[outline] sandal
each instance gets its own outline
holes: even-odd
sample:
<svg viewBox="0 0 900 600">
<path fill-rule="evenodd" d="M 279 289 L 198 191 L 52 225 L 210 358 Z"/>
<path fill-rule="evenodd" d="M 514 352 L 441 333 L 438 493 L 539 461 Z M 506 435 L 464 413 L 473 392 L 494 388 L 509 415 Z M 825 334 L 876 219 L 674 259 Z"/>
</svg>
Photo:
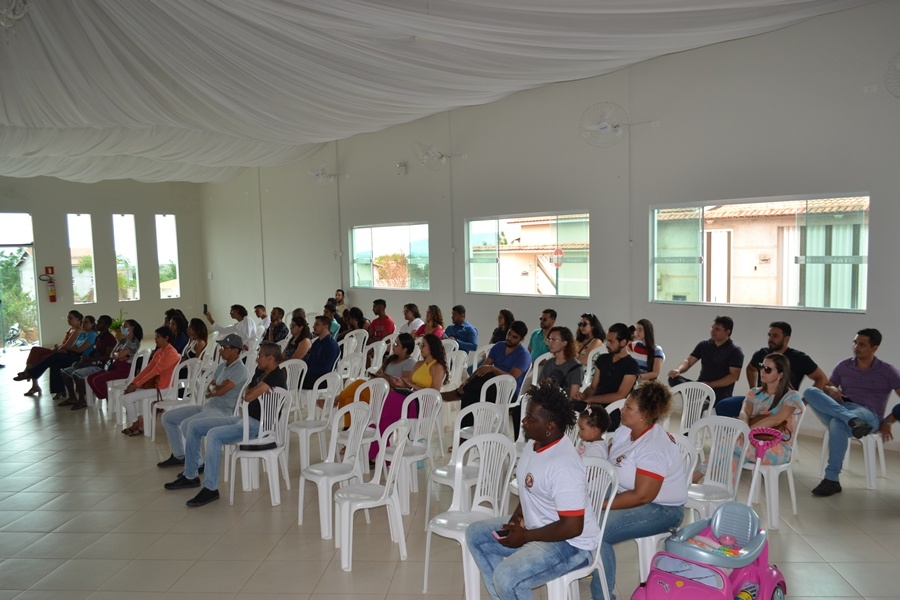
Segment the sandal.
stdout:
<svg viewBox="0 0 900 600">
<path fill-rule="evenodd" d="M 140 436 L 144 435 L 144 431 L 141 429 L 136 428 L 132 428 L 127 435 L 130 437 Z"/>
</svg>

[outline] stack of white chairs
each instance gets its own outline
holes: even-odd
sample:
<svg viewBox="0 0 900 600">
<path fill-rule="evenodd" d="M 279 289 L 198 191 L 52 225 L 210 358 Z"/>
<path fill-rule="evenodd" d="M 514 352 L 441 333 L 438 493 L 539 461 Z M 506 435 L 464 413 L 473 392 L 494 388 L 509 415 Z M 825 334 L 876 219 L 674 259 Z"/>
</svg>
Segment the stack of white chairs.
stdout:
<svg viewBox="0 0 900 600">
<path fill-rule="evenodd" d="M 432 533 L 456 540 L 461 546 L 463 571 L 466 599 L 479 598 L 481 581 L 479 570 L 472 557 L 465 540 L 466 530 L 471 523 L 499 516 L 504 508 L 508 484 L 515 462 L 515 445 L 507 436 L 497 433 L 477 435 L 461 445 L 450 466 L 454 475 L 453 487 L 454 491 L 449 510 L 439 514 L 429 521 L 426 516 L 426 542 L 423 593 L 427 593 L 431 537 Z M 466 468 L 477 459 L 473 498 L 469 499 L 469 487 L 464 483 Z"/>
<path fill-rule="evenodd" d="M 317 489 L 321 537 L 325 539 L 332 539 L 332 515 L 333 489 L 336 484 L 343 486 L 355 479 L 361 480 L 363 471 L 361 465 L 363 461 L 368 461 L 367 456 L 361 455 L 362 436 L 367 426 L 369 414 L 369 405 L 364 402 L 354 401 L 339 410 L 332 421 L 328 453 L 323 462 L 312 464 L 301 471 L 298 488 L 298 526 L 303 524 L 305 482 L 309 481 L 315 484 Z M 339 434 L 345 434 L 343 438 L 344 457 L 338 456 Z M 349 430 L 341 431 L 345 415 L 351 419 Z"/>
<path fill-rule="evenodd" d="M 399 544 L 401 560 L 406 560 L 407 555 L 404 530 L 401 512 L 398 484 L 399 475 L 403 468 L 400 461 L 391 461 L 389 468 L 385 469 L 385 449 L 390 443 L 395 453 L 402 455 L 408 441 L 411 424 L 407 419 L 400 419 L 385 430 L 380 439 L 380 449 L 371 479 L 367 482 L 350 485 L 339 489 L 334 493 L 335 511 L 335 545 L 341 550 L 341 568 L 345 571 L 352 571 L 353 515 L 358 510 L 384 506 L 387 510 L 389 526 L 392 541 Z M 385 476 L 384 484 L 379 483 L 383 472 Z M 369 522 L 368 509 L 365 518 Z"/>
<path fill-rule="evenodd" d="M 286 462 L 280 458 L 286 450 L 285 441 L 288 435 L 287 428 L 290 410 L 291 394 L 283 388 L 275 388 L 259 396 L 260 414 L 258 433 L 256 437 L 249 436 L 249 402 L 239 402 L 243 415 L 243 438 L 231 455 L 230 468 L 230 504 L 234 503 L 234 478 L 237 461 L 241 459 L 242 480 L 246 489 L 246 480 L 250 479 L 252 489 L 259 488 L 259 473 L 257 461 L 263 461 L 268 476 L 270 495 L 272 506 L 278 506 L 281 502 L 279 474 L 279 465 L 287 488 L 290 491 L 290 482 Z"/>
<path fill-rule="evenodd" d="M 409 434 L 410 438 L 402 452 L 396 447 L 388 447 L 383 453 L 388 461 L 401 463 L 402 467 L 399 476 L 400 499 L 402 514 L 407 515 L 410 511 L 409 493 L 418 491 L 418 480 L 416 472 L 416 464 L 420 461 L 427 461 L 430 470 L 434 470 L 434 460 L 431 448 L 431 438 L 442 407 L 442 399 L 439 392 L 431 388 L 424 388 L 413 393 L 405 398 L 401 412 L 402 418 L 411 420 L 412 427 Z M 410 417 L 411 407 L 414 401 L 418 404 L 418 417 Z"/>
</svg>

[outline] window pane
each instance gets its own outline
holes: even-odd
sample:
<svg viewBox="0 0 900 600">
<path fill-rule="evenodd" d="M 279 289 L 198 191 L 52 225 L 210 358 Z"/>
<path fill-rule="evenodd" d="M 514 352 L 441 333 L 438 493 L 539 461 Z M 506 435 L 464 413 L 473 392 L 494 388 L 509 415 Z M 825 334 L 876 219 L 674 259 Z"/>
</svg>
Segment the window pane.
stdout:
<svg viewBox="0 0 900 600">
<path fill-rule="evenodd" d="M 140 296 L 138 272 L 137 249 L 136 244 L 134 215 L 113 215 L 113 228 L 116 259 L 118 297 L 120 301 L 140 300 Z"/>
<path fill-rule="evenodd" d="M 4 223 L 0 230 L 0 245 L 15 246 L 25 246 L 32 245 L 34 241 L 31 215 L 26 213 L 0 213 L 0 222 Z"/>
<path fill-rule="evenodd" d="M 587 214 L 574 215 L 519 217 L 469 222 L 468 262 L 469 270 L 469 291 L 522 295 L 560 295 L 586 297 L 590 295 L 589 276 L 589 218 Z"/>
<path fill-rule="evenodd" d="M 155 215 L 156 227 L 156 236 L 159 272 L 160 290 L 160 298 L 180 298 L 180 274 L 178 256 L 177 232 L 176 217 L 172 215 Z"/>
<path fill-rule="evenodd" d="M 70 248 L 73 283 L 73 300 L 75 304 L 93 303 L 97 301 L 95 291 L 95 276 L 92 233 L 92 224 L 90 215 L 70 214 L 66 217 L 68 221 L 68 235 Z"/>
<path fill-rule="evenodd" d="M 810 199 L 777 199 L 764 202 L 742 203 L 719 202 L 711 206 L 656 209 L 651 212 L 652 241 L 651 245 L 655 284 L 653 299 L 657 301 L 682 301 L 755 306 L 779 306 L 863 311 L 866 307 L 869 197 L 863 196 Z"/>
<path fill-rule="evenodd" d="M 429 289 L 429 241 L 427 224 L 406 224 L 376 227 L 355 227 L 351 232 L 353 282 L 356 287 L 391 288 L 396 289 Z"/>
</svg>

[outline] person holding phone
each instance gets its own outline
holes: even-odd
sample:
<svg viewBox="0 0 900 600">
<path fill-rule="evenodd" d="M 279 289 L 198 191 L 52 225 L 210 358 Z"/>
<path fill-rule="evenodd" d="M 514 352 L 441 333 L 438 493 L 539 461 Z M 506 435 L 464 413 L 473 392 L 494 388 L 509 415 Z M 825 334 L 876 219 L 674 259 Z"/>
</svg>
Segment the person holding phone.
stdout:
<svg viewBox="0 0 900 600">
<path fill-rule="evenodd" d="M 565 436 L 565 430 L 575 424 L 575 414 L 566 392 L 553 382 L 543 382 L 533 390 L 521 426 L 528 442 L 517 466 L 517 477 L 520 484 L 519 505 L 511 516 L 473 523 L 466 530 L 466 541 L 491 598 L 517 598 L 530 597 L 531 590 L 567 573 L 590 564 L 600 539 L 598 520 L 590 505 L 586 484 L 586 470 L 578 453 Z"/>
</svg>

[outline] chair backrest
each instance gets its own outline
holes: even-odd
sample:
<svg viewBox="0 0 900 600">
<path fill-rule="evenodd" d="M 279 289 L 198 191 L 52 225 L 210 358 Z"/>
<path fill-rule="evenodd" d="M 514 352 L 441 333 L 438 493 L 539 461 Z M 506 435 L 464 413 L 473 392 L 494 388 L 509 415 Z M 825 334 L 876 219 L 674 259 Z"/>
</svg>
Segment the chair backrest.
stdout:
<svg viewBox="0 0 900 600">
<path fill-rule="evenodd" d="M 605 406 L 605 408 L 608 414 L 612 414 L 616 410 L 621 411 L 625 404 L 627 398 L 624 398 L 613 402 Z M 607 440 L 612 438 L 615 432 L 607 432 L 603 434 L 603 439 Z"/>
<path fill-rule="evenodd" d="M 282 351 L 283 352 L 289 343 L 291 339 L 291 338 L 290 334 L 281 340 L 277 342 Z"/>
<path fill-rule="evenodd" d="M 201 368 L 201 369 L 193 383 L 193 394 L 196 399 L 196 402 L 202 404 L 205 400 L 205 393 L 213 379 L 215 373 L 215 369 L 205 368 Z"/>
<path fill-rule="evenodd" d="M 377 373 L 383 363 L 386 350 L 386 344 L 382 339 L 371 343 L 363 347 L 362 353 L 364 357 L 364 369 L 367 363 L 369 366 L 368 371 L 371 373 Z"/>
<path fill-rule="evenodd" d="M 736 493 L 740 469 L 732 470 L 732 460 L 737 455 L 739 465 L 743 464 L 749 442 L 749 426 L 740 420 L 729 417 L 712 416 L 701 418 L 689 430 L 689 439 L 701 453 L 709 441 L 709 452 L 704 484 L 724 488 L 733 498 Z"/>
<path fill-rule="evenodd" d="M 183 398 L 183 402 L 193 403 L 202 402 L 204 395 L 195 396 L 196 382 L 201 372 L 202 366 L 202 362 L 200 358 L 192 358 L 182 362 L 173 373 L 177 378 L 174 385 L 178 388 L 183 388 L 185 391 Z M 182 371 L 185 371 L 184 376 L 180 376 Z"/>
<path fill-rule="evenodd" d="M 384 471 L 386 449 L 389 445 L 393 448 L 394 456 L 401 457 L 409 438 L 409 434 L 412 425 L 408 419 L 400 419 L 386 428 L 380 437 L 379 450 L 371 479 L 368 483 L 378 484 Z M 392 460 L 385 475 L 383 500 L 395 493 L 399 474 L 403 461 L 399 460 Z"/>
<path fill-rule="evenodd" d="M 308 368 L 307 363 L 301 359 L 290 359 L 282 362 L 280 366 L 286 370 L 286 389 L 291 393 L 295 400 L 299 400 L 298 392 L 302 387 Z"/>
<path fill-rule="evenodd" d="M 582 460 L 586 470 L 586 478 L 588 497 L 595 515 L 598 519 L 602 533 L 605 526 L 608 513 L 617 492 L 618 484 L 616 469 L 609 461 L 598 457 L 587 457 Z M 607 507 L 603 508 L 604 501 L 607 501 Z"/>
<path fill-rule="evenodd" d="M 594 367 L 598 355 L 607 350 L 605 345 L 601 345 L 589 352 L 584 371 L 584 377 L 582 383 L 582 387 L 583 389 L 590 385 L 593 377 Z"/>
<path fill-rule="evenodd" d="M 307 419 L 312 420 L 316 420 L 317 408 L 316 401 L 323 398 L 323 407 L 320 412 L 323 418 L 329 418 L 333 411 L 334 400 L 340 392 L 343 383 L 339 374 L 333 371 L 320 376 L 314 383 L 313 387 L 307 394 L 303 394 L 307 401 Z"/>
<path fill-rule="evenodd" d="M 261 339 L 265 332 L 266 328 L 261 324 L 260 324 L 256 326 L 255 332 L 255 336 L 257 339 Z"/>
<path fill-rule="evenodd" d="M 233 411 L 233 416 L 240 416 L 244 406 L 246 403 L 242 401 L 246 392 L 249 387 L 251 382 L 251 378 L 247 378 L 247 379 L 242 385 L 241 389 L 239 390 Z"/>
<path fill-rule="evenodd" d="M 578 420 L 581 414 L 575 411 L 575 423 L 571 426 L 566 429 L 565 435 L 571 442 L 575 447 L 578 447 L 581 441 Z"/>
<path fill-rule="evenodd" d="M 496 394 L 495 403 L 504 416 L 507 412 L 516 390 L 516 382 L 515 378 L 508 374 L 504 374 L 493 377 L 484 384 L 481 390 L 480 401 L 486 402 L 488 390 L 492 387 L 496 388 Z"/>
<path fill-rule="evenodd" d="M 448 353 L 448 381 L 443 387 L 447 389 L 456 389 L 463 381 L 468 365 L 468 353 L 461 350 L 456 350 Z"/>
<path fill-rule="evenodd" d="M 549 360 L 553 359 L 553 355 L 550 351 L 541 355 L 533 361 L 532 372 L 532 385 L 536 387 L 539 383 L 538 380 L 543 363 Z"/>
<path fill-rule="evenodd" d="M 137 373 L 147 365 L 151 354 L 152 350 L 148 348 L 139 351 L 133 358 L 131 363 L 129 375 L 127 379 L 127 383 L 131 383 Z"/>
<path fill-rule="evenodd" d="M 491 349 L 493 348 L 494 344 L 487 344 L 476 349 L 472 354 L 470 363 L 476 368 L 487 359 Z"/>
<path fill-rule="evenodd" d="M 331 423 L 331 433 L 328 452 L 324 462 L 331 463 L 337 462 L 337 447 L 340 433 L 343 427 L 345 416 L 349 415 L 351 425 L 346 431 L 346 437 L 342 441 L 345 449 L 343 457 L 339 462 L 346 463 L 352 463 L 357 461 L 364 433 L 369 420 L 370 407 L 366 402 L 356 402 L 350 403 L 339 409 Z"/>
<path fill-rule="evenodd" d="M 257 366 L 256 360 L 258 356 L 258 344 L 255 343 L 249 346 L 248 345 L 249 350 L 242 351 L 240 358 L 243 362 L 248 372 L 249 377 L 252 378 L 256 370 Z"/>
<path fill-rule="evenodd" d="M 364 383 L 357 388 L 354 395 L 354 403 L 361 402 L 361 398 L 362 394 L 365 390 L 369 390 L 369 410 L 368 423 L 377 428 L 380 421 L 381 415 L 385 400 L 390 391 L 390 387 L 385 379 L 375 378 Z"/>
<path fill-rule="evenodd" d="M 760 525 L 758 514 L 749 506 L 738 502 L 727 502 L 718 507 L 713 514 L 710 523 L 711 532 L 717 540 L 726 533 L 734 537 L 739 548 L 745 546 L 759 533 Z"/>
<path fill-rule="evenodd" d="M 395 332 L 387 335 L 381 338 L 385 345 L 386 351 L 388 351 L 391 349 L 394 342 L 400 334 L 400 332 L 395 330 Z M 415 332 L 412 332 L 414 336 Z"/>
<path fill-rule="evenodd" d="M 350 337 L 349 334 L 341 340 L 337 342 L 340 352 L 338 357 L 345 358 L 355 353 L 357 347 L 358 341 L 356 337 Z"/>
<path fill-rule="evenodd" d="M 261 395 L 257 398 L 260 408 L 259 426 L 256 438 L 251 438 L 249 434 L 249 403 L 241 402 L 245 406 L 244 427 L 244 443 L 257 444 L 276 442 L 279 446 L 283 444 L 287 436 L 288 415 L 289 411 L 290 394 L 286 389 L 277 387 Z"/>
<path fill-rule="evenodd" d="M 352 352 L 360 351 L 368 344 L 369 332 L 364 329 L 356 329 L 345 333 L 343 340 L 350 338 L 355 339 L 355 346 L 349 351 Z"/>
<path fill-rule="evenodd" d="M 682 414 L 679 431 L 678 433 L 683 433 L 689 430 L 694 423 L 701 418 L 703 411 L 709 408 L 712 404 L 715 397 L 715 393 L 711 387 L 704 383 L 698 382 L 686 382 L 672 387 L 670 391 L 673 397 L 680 394 L 682 398 Z"/>
<path fill-rule="evenodd" d="M 447 355 L 454 351 L 459 350 L 459 345 L 456 340 L 446 339 L 442 339 L 441 342 L 444 348 L 446 356 Z"/>
<path fill-rule="evenodd" d="M 523 416 L 526 414 L 528 405 L 530 398 L 529 394 L 525 393 L 520 395 L 518 400 L 520 407 L 520 412 Z M 525 443 L 524 429 L 520 426 L 518 435 L 516 439 L 517 443 Z"/>
<path fill-rule="evenodd" d="M 686 474 L 687 487 L 690 487 L 692 480 L 692 476 L 696 468 L 699 457 L 699 453 L 695 445 L 684 435 L 675 435 L 673 439 L 678 448 L 681 455 L 683 468 Z"/>
<path fill-rule="evenodd" d="M 431 436 L 443 403 L 440 393 L 432 388 L 424 388 L 411 394 L 404 399 L 401 412 L 402 417 L 412 421 L 412 426 L 410 432 L 410 441 L 414 443 L 423 439 L 426 447 L 430 446 Z M 410 418 L 409 413 L 410 407 L 414 401 L 418 401 L 418 417 Z"/>
<path fill-rule="evenodd" d="M 506 436 L 499 433 L 489 433 L 476 436 L 464 442 L 460 447 L 454 462 L 454 491 L 450 511 L 462 510 L 464 506 L 470 506 L 472 511 L 482 512 L 494 517 L 499 515 L 508 492 L 508 486 L 517 456 L 515 443 Z M 478 474 L 471 503 L 468 497 L 469 491 L 463 484 L 463 466 L 473 462 L 468 454 L 473 454 L 478 457 Z"/>
<path fill-rule="evenodd" d="M 365 355 L 355 352 L 339 359 L 335 367 L 334 371 L 338 373 L 341 378 L 349 381 L 361 377 L 365 366 Z"/>
<path fill-rule="evenodd" d="M 797 460 L 799 453 L 795 451 L 797 438 L 798 438 L 803 419 L 808 411 L 808 406 L 804 401 L 799 409 L 795 410 L 793 420 L 793 433 L 792 438 L 784 442 L 791 448 L 790 464 L 793 464 Z"/>
<path fill-rule="evenodd" d="M 473 418 L 473 437 L 490 433 L 499 433 L 503 425 L 505 416 L 495 404 L 487 402 L 478 402 L 460 410 L 455 418 L 451 454 L 448 464 L 453 463 L 458 451 L 463 419 L 469 415 Z"/>
</svg>

